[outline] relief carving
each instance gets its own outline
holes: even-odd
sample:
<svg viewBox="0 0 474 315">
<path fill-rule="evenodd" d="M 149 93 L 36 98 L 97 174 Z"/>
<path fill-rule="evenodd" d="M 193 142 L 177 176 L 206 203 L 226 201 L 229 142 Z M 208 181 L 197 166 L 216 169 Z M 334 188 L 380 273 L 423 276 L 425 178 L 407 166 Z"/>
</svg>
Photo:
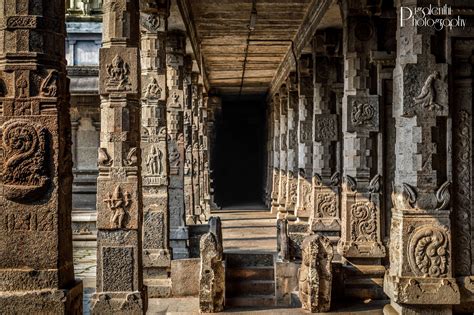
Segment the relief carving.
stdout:
<svg viewBox="0 0 474 315">
<path fill-rule="evenodd" d="M 449 272 L 449 260 L 450 262 L 449 244 L 450 240 L 445 227 L 435 226 L 423 226 L 414 232 L 411 236 L 408 245 L 409 258 L 410 266 L 416 275 L 422 277 L 427 277 L 440 278 L 447 277 Z"/>
<path fill-rule="evenodd" d="M 161 25 L 161 21 L 159 17 L 157 15 L 153 14 L 149 14 L 144 18 L 142 18 L 142 24 L 144 28 L 151 32 L 155 32 L 158 31 L 158 30 Z"/>
<path fill-rule="evenodd" d="M 129 64 L 124 61 L 118 54 L 113 59 L 111 64 L 107 64 L 106 69 L 107 67 L 107 73 L 109 77 L 107 79 L 107 87 L 111 88 L 118 91 L 126 91 L 131 90 L 131 84 L 129 81 L 130 68 Z"/>
<path fill-rule="evenodd" d="M 335 217 L 336 215 L 336 195 L 333 193 L 319 193 L 318 195 L 317 193 L 315 208 L 316 209 L 315 213 L 315 217 L 319 218 L 328 217 Z"/>
<path fill-rule="evenodd" d="M 57 96 L 58 86 L 57 84 L 58 80 L 58 72 L 55 70 L 53 70 L 48 73 L 48 75 L 44 80 L 41 85 L 40 92 L 40 96 L 45 97 L 55 97 Z"/>
<path fill-rule="evenodd" d="M 365 103 L 354 100 L 352 103 L 351 119 L 353 124 L 354 125 L 358 126 L 363 125 L 371 125 L 376 112 L 375 108 L 369 103 Z"/>
<path fill-rule="evenodd" d="M 337 141 L 337 126 L 336 115 L 315 115 L 315 141 L 319 142 L 326 141 Z"/>
<path fill-rule="evenodd" d="M 98 151 L 98 166 L 111 166 L 113 162 L 112 158 L 110 156 L 105 148 L 99 148 Z"/>
<path fill-rule="evenodd" d="M 414 97 L 413 99 L 416 105 L 419 105 L 427 109 L 436 111 L 443 110 L 443 106 L 436 102 L 437 95 L 436 94 L 436 90 L 434 86 L 435 80 L 440 79 L 440 75 L 439 71 L 434 71 L 426 79 L 418 96 Z"/>
<path fill-rule="evenodd" d="M 159 86 L 157 81 L 156 78 L 153 78 L 149 84 L 146 87 L 143 92 L 145 98 L 156 99 L 160 99 L 162 94 L 162 90 Z"/>
<path fill-rule="evenodd" d="M 47 152 L 47 129 L 40 125 L 26 120 L 9 120 L 2 127 L 3 133 L 2 140 L 5 153 L 5 161 L 2 176 L 4 187 L 4 197 L 11 200 L 35 200 L 43 196 L 48 187 L 49 179 L 49 172 L 47 158 L 49 152 Z"/>
<path fill-rule="evenodd" d="M 369 201 L 370 202 L 357 202 L 351 206 L 351 240 L 358 242 L 364 242 L 377 241 L 377 219 L 376 207 L 373 202 Z"/>
<path fill-rule="evenodd" d="M 124 228 L 124 222 L 126 218 L 128 210 L 132 202 L 131 195 L 128 191 L 122 192 L 122 188 L 118 184 L 113 193 L 108 195 L 108 197 L 104 201 L 109 209 L 112 213 L 110 220 L 111 225 L 115 228 Z"/>
<path fill-rule="evenodd" d="M 162 175 L 163 171 L 163 167 L 162 160 L 163 153 L 161 151 L 157 146 L 153 145 L 146 159 L 146 164 L 148 173 L 152 175 Z"/>
</svg>

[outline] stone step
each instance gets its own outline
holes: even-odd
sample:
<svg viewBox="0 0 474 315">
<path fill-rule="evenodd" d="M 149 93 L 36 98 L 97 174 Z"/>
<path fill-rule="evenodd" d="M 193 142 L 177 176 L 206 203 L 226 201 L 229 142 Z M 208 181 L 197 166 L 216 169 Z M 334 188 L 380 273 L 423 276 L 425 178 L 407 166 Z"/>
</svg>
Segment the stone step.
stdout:
<svg viewBox="0 0 474 315">
<path fill-rule="evenodd" d="M 274 267 L 243 267 L 241 268 L 235 267 L 231 268 L 226 268 L 226 277 L 229 281 L 248 280 L 274 280 Z"/>
<path fill-rule="evenodd" d="M 253 295 L 255 296 L 234 297 L 226 298 L 226 308 L 227 306 L 236 307 L 251 307 L 255 306 L 256 307 L 275 306 L 275 299 L 274 295 Z"/>
<path fill-rule="evenodd" d="M 149 298 L 169 298 L 171 295 L 171 290 L 172 288 L 171 283 L 171 279 L 167 278 L 168 279 L 144 279 L 144 283 L 147 287 L 147 293 Z"/>
<path fill-rule="evenodd" d="M 226 264 L 226 268 L 240 267 L 274 267 L 273 260 L 273 254 L 243 253 L 225 253 Z"/>
<path fill-rule="evenodd" d="M 255 296 L 266 295 L 271 296 L 275 294 L 275 284 L 273 280 L 269 281 L 265 280 L 251 280 L 247 281 L 239 281 L 235 282 L 229 281 L 226 285 L 226 295 L 229 297 L 234 297 Z"/>
</svg>

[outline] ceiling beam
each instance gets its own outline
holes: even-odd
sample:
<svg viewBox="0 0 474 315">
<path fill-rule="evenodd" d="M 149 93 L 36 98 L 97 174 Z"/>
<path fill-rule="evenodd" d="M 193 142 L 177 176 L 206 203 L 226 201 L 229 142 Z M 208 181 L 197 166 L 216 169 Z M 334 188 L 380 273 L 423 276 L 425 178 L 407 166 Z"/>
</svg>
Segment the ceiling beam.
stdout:
<svg viewBox="0 0 474 315">
<path fill-rule="evenodd" d="M 192 49 L 193 47 L 194 56 L 197 62 L 203 81 L 204 88 L 208 93 L 210 90 L 210 85 L 208 79 L 204 59 L 201 53 L 200 42 L 197 35 L 197 31 L 195 25 L 191 8 L 191 5 L 188 0 L 176 0 L 178 7 L 185 25 L 187 31 L 187 35 L 191 43 Z"/>
<path fill-rule="evenodd" d="M 318 26 L 332 3 L 337 0 L 312 0 L 308 7 L 307 12 L 293 40 L 294 46 L 289 48 L 278 68 L 269 88 L 267 96 L 267 100 L 270 100 L 274 93 L 278 91 L 281 85 L 286 79 L 292 68 L 296 68 L 296 64 L 294 58 L 294 54 L 298 57 L 300 56 L 304 49 L 316 32 Z"/>
</svg>

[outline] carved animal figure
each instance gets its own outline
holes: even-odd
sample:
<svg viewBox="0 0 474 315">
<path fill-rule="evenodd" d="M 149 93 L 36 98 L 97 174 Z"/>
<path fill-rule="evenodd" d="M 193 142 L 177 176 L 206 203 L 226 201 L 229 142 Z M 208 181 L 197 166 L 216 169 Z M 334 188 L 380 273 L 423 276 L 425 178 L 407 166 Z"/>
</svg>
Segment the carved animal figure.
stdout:
<svg viewBox="0 0 474 315">
<path fill-rule="evenodd" d="M 356 125 L 362 125 L 366 124 L 371 121 L 375 114 L 375 110 L 374 110 L 373 106 L 368 103 L 362 103 L 355 101 L 353 102 L 352 115 L 352 122 Z"/>
<path fill-rule="evenodd" d="M 420 94 L 416 97 L 414 99 L 415 104 L 419 105 L 430 110 L 442 110 L 444 106 L 442 106 L 436 102 L 436 91 L 434 85 L 435 79 L 440 79 L 440 73 L 437 71 L 433 71 L 427 78 L 421 90 Z"/>
</svg>

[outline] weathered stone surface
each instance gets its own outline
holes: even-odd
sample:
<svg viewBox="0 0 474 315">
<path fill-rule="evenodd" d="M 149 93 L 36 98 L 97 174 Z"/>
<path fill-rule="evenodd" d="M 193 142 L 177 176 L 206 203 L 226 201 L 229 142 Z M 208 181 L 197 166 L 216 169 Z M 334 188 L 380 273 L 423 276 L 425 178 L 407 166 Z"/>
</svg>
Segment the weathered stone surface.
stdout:
<svg viewBox="0 0 474 315">
<path fill-rule="evenodd" d="M 201 256 L 201 266 L 199 280 L 200 284 L 199 293 L 199 299 L 200 311 L 204 313 L 210 313 L 219 312 L 224 309 L 225 291 L 225 272 L 223 262 L 222 244 L 219 244 L 217 236 L 214 233 L 210 232 L 202 236 L 200 244 Z"/>
<path fill-rule="evenodd" d="M 333 248 L 328 238 L 318 234 L 313 234 L 305 238 L 302 245 L 302 261 L 298 276 L 299 280 L 299 290 L 301 302 L 303 308 L 312 312 L 326 312 L 330 310 L 331 302 L 332 278 L 332 270 Z"/>
<path fill-rule="evenodd" d="M 116 1 L 109 0 L 104 2 L 104 18 L 103 47 L 100 51 L 101 113 L 101 128 L 100 145 L 98 157 L 99 175 L 97 182 L 97 208 L 98 212 L 97 223 L 98 228 L 97 241 L 97 285 L 96 292 L 92 297 L 92 313 L 97 314 L 119 313 L 126 314 L 141 314 L 146 312 L 146 291 L 143 285 L 142 264 L 142 203 L 141 168 L 139 164 L 142 160 L 140 144 L 141 115 L 139 99 L 140 87 L 138 45 L 139 47 L 139 3 L 124 0 Z"/>
<path fill-rule="evenodd" d="M 71 210 L 72 178 L 71 128 L 69 113 L 69 95 L 65 61 L 65 28 L 64 17 L 65 7 L 63 1 L 0 1 L 0 18 L 2 25 L 0 32 L 0 221 L 0 312 L 8 314 L 34 313 L 38 310 L 56 314 L 82 314 L 82 282 L 75 282 L 72 256 Z"/>
<path fill-rule="evenodd" d="M 199 281 L 201 266 L 201 258 L 191 258 L 187 259 L 172 260 L 171 265 L 172 294 L 173 297 L 195 296 L 196 298 L 199 294 L 199 287 L 200 279 Z"/>
</svg>

